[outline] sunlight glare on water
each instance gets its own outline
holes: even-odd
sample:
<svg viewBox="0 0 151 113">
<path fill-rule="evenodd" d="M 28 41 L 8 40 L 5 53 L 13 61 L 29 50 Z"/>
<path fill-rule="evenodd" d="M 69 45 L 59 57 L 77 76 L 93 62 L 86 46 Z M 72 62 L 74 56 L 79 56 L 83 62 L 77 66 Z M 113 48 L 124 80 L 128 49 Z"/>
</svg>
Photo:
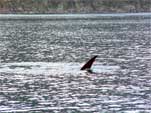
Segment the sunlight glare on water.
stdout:
<svg viewBox="0 0 151 113">
<path fill-rule="evenodd" d="M 151 113 L 151 43 L 151 13 L 140 13 L 138 14 L 120 14 L 101 15 L 97 14 L 85 15 L 40 15 L 34 16 L 30 15 L 0 15 L 0 94 L 0 112 L 5 113 L 27 112 L 30 113 L 36 112 L 41 113 L 41 112 L 48 113 Z M 80 71 L 81 66 L 94 55 L 99 55 L 91 69 L 95 72 L 91 74 L 85 71 Z"/>
</svg>

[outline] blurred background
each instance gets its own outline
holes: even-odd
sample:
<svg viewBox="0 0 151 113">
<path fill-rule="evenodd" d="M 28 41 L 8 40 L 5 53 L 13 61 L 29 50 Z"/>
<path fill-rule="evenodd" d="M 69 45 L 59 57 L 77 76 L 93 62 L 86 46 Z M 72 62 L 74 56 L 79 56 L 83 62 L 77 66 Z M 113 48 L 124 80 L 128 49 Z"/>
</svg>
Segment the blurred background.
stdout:
<svg viewBox="0 0 151 113">
<path fill-rule="evenodd" d="M 132 13 L 141 12 L 151 12 L 151 0 L 0 0 L 0 13 L 111 13 L 115 12 L 119 13 L 134 12 Z"/>
</svg>

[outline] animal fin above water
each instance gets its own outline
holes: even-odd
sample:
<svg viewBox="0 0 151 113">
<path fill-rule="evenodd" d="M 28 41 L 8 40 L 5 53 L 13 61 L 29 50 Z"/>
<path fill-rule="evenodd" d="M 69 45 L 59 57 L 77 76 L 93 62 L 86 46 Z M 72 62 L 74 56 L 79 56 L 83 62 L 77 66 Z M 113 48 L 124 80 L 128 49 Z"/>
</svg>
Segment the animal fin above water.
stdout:
<svg viewBox="0 0 151 113">
<path fill-rule="evenodd" d="M 84 64 L 82 68 L 81 69 L 81 70 L 85 70 L 90 69 L 97 56 L 92 57 L 88 62 L 87 60 L 86 64 Z"/>
</svg>

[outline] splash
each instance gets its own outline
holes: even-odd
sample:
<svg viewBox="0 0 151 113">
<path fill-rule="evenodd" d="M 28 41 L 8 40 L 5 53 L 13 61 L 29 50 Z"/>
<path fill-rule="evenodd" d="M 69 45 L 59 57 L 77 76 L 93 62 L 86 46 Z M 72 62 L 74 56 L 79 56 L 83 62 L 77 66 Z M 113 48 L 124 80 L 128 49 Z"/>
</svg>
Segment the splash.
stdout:
<svg viewBox="0 0 151 113">
<path fill-rule="evenodd" d="M 71 63 L 63 63 L 59 62 L 55 63 L 49 62 L 50 63 L 46 62 L 21 62 L 17 63 L 18 62 L 14 63 L 2 63 L 0 66 L 0 73 L 8 73 L 25 74 L 32 74 L 36 75 L 41 74 L 48 75 L 52 74 L 50 75 L 63 74 L 81 74 L 85 72 L 86 71 L 81 71 L 80 69 L 82 65 L 83 64 L 73 62 Z M 112 73 L 119 69 L 119 67 L 117 66 L 104 66 L 98 63 L 96 64 L 92 67 L 92 68 L 94 72 L 99 73 Z"/>
</svg>

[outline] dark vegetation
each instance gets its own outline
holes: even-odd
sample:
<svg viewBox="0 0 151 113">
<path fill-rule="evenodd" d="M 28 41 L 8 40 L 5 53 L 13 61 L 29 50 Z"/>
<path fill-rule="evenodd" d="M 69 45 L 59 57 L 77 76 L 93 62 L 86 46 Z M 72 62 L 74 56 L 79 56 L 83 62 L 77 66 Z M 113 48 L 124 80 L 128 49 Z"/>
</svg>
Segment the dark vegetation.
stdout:
<svg viewBox="0 0 151 113">
<path fill-rule="evenodd" d="M 0 13 L 116 13 L 116 12 L 120 13 L 127 12 L 151 12 L 151 0 L 0 0 Z"/>
</svg>

